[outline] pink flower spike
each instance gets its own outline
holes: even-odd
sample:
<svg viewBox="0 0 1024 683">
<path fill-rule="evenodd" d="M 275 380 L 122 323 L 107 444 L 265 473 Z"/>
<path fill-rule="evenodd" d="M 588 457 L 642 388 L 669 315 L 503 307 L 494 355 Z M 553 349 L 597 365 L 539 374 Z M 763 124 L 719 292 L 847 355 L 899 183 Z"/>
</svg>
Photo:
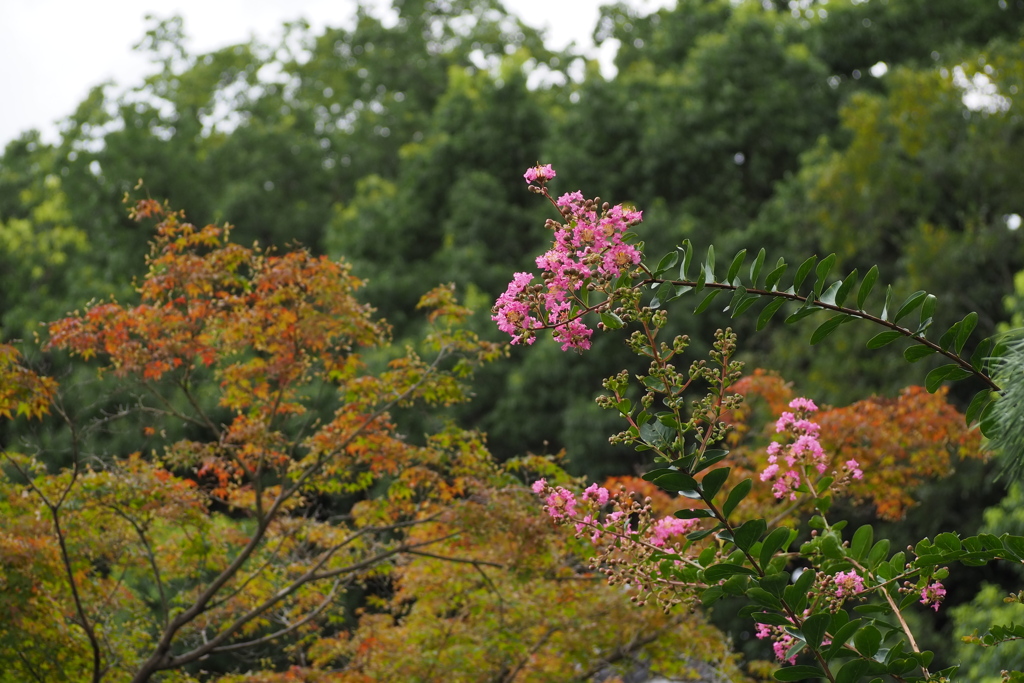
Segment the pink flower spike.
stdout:
<svg viewBox="0 0 1024 683">
<path fill-rule="evenodd" d="M 936 581 L 921 590 L 922 598 L 919 603 L 932 607 L 937 613 L 940 603 L 945 599 L 946 591 L 941 582 Z"/>
</svg>

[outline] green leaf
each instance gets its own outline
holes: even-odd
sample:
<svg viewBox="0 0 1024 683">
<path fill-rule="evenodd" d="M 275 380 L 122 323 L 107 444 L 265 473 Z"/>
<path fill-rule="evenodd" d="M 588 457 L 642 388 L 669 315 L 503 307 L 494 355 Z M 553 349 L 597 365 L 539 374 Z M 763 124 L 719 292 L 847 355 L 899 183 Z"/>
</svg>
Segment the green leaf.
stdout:
<svg viewBox="0 0 1024 683">
<path fill-rule="evenodd" d="M 894 330 L 889 330 L 877 334 L 867 342 L 867 348 L 872 349 L 877 349 L 882 347 L 899 339 L 903 335 L 899 332 Z"/>
<path fill-rule="evenodd" d="M 868 564 L 869 568 L 873 569 L 882 561 L 887 557 L 890 546 L 890 541 L 887 539 L 881 539 L 874 545 L 868 555 Z"/>
<path fill-rule="evenodd" d="M 813 614 L 805 619 L 800 629 L 804 636 L 808 646 L 813 650 L 818 650 L 825 635 L 831 620 L 831 616 L 828 612 Z"/>
<path fill-rule="evenodd" d="M 724 596 L 724 590 L 719 586 L 715 585 L 708 588 L 701 595 L 701 601 L 704 606 L 709 606 Z"/>
<path fill-rule="evenodd" d="M 681 280 L 688 281 L 689 279 L 688 272 L 692 261 L 693 249 L 692 245 L 689 239 L 684 239 L 680 246 L 683 253 L 683 257 L 679 272 L 679 276 Z"/>
<path fill-rule="evenodd" d="M 881 634 L 879 630 L 870 624 L 868 624 L 858 631 L 854 638 L 854 645 L 858 652 L 866 657 L 873 657 L 878 651 L 881 641 Z"/>
<path fill-rule="evenodd" d="M 817 260 L 817 256 L 812 256 L 803 262 L 798 269 L 794 278 L 793 288 L 798 292 L 803 282 L 814 266 L 814 265 Z"/>
<path fill-rule="evenodd" d="M 893 322 L 898 323 L 904 317 L 909 314 L 920 305 L 924 302 L 924 300 L 928 295 L 926 291 L 920 290 L 911 295 L 897 311 L 893 318 Z"/>
<path fill-rule="evenodd" d="M 839 539 L 832 533 L 830 532 L 821 537 L 821 549 L 824 555 L 830 559 L 839 560 L 845 559 L 846 555 L 842 549 Z"/>
<path fill-rule="evenodd" d="M 920 320 L 921 326 L 925 325 L 926 321 L 933 318 L 937 303 L 937 299 L 934 295 L 928 294 L 923 302 L 921 311 Z"/>
<path fill-rule="evenodd" d="M 775 268 L 765 277 L 765 289 L 769 291 L 773 291 L 788 267 L 783 258 L 780 256 Z"/>
<path fill-rule="evenodd" d="M 961 327 L 956 336 L 956 353 L 960 355 L 967 341 L 977 324 L 979 317 L 977 313 L 972 311 L 965 316 L 961 323 Z"/>
<path fill-rule="evenodd" d="M 925 384 L 926 388 L 930 393 L 934 393 L 941 385 L 943 381 L 957 381 L 971 376 L 973 374 L 961 368 L 958 364 L 950 364 L 942 365 L 928 373 Z"/>
<path fill-rule="evenodd" d="M 873 527 L 869 524 L 865 524 L 858 528 L 852 538 L 850 548 L 850 554 L 855 560 L 860 561 L 864 558 L 870 547 L 873 541 Z"/>
<path fill-rule="evenodd" d="M 723 506 L 722 511 L 723 517 L 728 518 L 737 506 L 746 496 L 750 491 L 752 487 L 752 480 L 748 478 L 740 482 L 732 488 Z"/>
<path fill-rule="evenodd" d="M 818 306 L 807 303 L 785 319 L 786 324 L 792 324 L 815 313 L 816 311 L 823 310 Z"/>
<path fill-rule="evenodd" d="M 863 310 L 865 302 L 879 276 L 878 267 L 875 265 L 866 273 L 858 292 L 857 299 L 857 308 Z"/>
<path fill-rule="evenodd" d="M 949 350 L 957 336 L 962 325 L 962 321 L 959 321 L 951 326 L 940 338 L 939 342 L 940 348 L 944 351 Z"/>
<path fill-rule="evenodd" d="M 774 555 L 786 544 L 790 537 L 790 529 L 783 527 L 778 527 L 771 532 L 763 542 L 759 555 L 759 561 L 762 568 L 768 565 Z"/>
<path fill-rule="evenodd" d="M 721 580 L 736 575 L 740 575 L 757 576 L 756 572 L 748 567 L 727 563 L 720 563 L 722 564 L 713 565 L 705 570 L 705 580 L 709 583 L 716 583 Z"/>
<path fill-rule="evenodd" d="M 979 343 L 972 355 L 970 360 L 972 367 L 983 373 L 987 365 L 994 346 L 994 342 L 992 338 L 986 338 Z"/>
<path fill-rule="evenodd" d="M 977 418 L 992 399 L 992 395 L 990 391 L 986 389 L 978 392 L 972 400 L 965 414 L 966 424 L 970 425 L 974 423 Z"/>
<path fill-rule="evenodd" d="M 858 281 L 858 270 L 854 269 L 842 282 L 842 283 L 834 297 L 833 303 L 841 307 Z"/>
<path fill-rule="evenodd" d="M 662 257 L 654 273 L 654 278 L 659 278 L 677 263 L 679 255 L 678 251 L 674 250 Z"/>
<path fill-rule="evenodd" d="M 892 302 L 893 289 L 891 285 L 887 286 L 885 301 L 880 317 L 881 320 L 888 321 Z"/>
<path fill-rule="evenodd" d="M 842 651 L 843 647 L 850 638 L 859 628 L 863 620 L 858 618 L 848 622 L 833 633 L 833 642 L 825 656 L 827 660 L 831 660 Z"/>
<path fill-rule="evenodd" d="M 739 285 L 734 289 L 734 293 L 728 306 L 724 309 L 725 311 L 734 310 L 733 317 L 736 315 L 735 311 L 737 307 L 742 301 L 746 294 L 746 289 Z"/>
<path fill-rule="evenodd" d="M 694 289 L 695 293 L 698 293 L 704 289 L 706 282 L 706 275 L 705 271 L 702 267 L 698 272 L 696 280 L 694 284 Z"/>
<path fill-rule="evenodd" d="M 712 518 L 713 514 L 709 511 L 704 509 L 683 509 L 675 511 L 674 516 L 681 519 L 689 519 Z"/>
<path fill-rule="evenodd" d="M 836 281 L 817 298 L 822 303 L 828 305 L 837 305 L 836 300 L 837 293 L 843 285 L 842 281 Z"/>
<path fill-rule="evenodd" d="M 759 331 L 764 328 L 777 311 L 783 306 L 786 300 L 780 297 L 772 300 L 764 307 L 758 316 L 756 328 Z"/>
<path fill-rule="evenodd" d="M 726 282 L 730 284 L 738 284 L 737 277 L 740 269 L 746 257 L 747 249 L 741 249 L 734 257 L 727 272 Z"/>
<path fill-rule="evenodd" d="M 691 476 L 679 471 L 673 471 L 666 474 L 662 474 L 653 480 L 653 483 L 669 491 L 690 492 L 700 492 L 700 485 Z"/>
<path fill-rule="evenodd" d="M 798 665 L 779 669 L 774 674 L 774 678 L 779 681 L 801 681 L 805 679 L 816 679 L 825 677 L 824 671 L 816 666 Z"/>
<path fill-rule="evenodd" d="M 841 313 L 830 318 L 820 325 L 811 335 L 810 344 L 815 345 L 824 339 L 843 323 L 851 318 L 849 314 Z"/>
<path fill-rule="evenodd" d="M 923 345 L 916 345 L 906 348 L 903 355 L 908 362 L 916 362 L 932 354 L 936 353 L 935 349 L 929 346 Z"/>
<path fill-rule="evenodd" d="M 609 311 L 602 311 L 600 315 L 601 320 L 605 327 L 610 330 L 616 330 L 621 329 L 624 325 L 624 323 L 620 317 L 614 313 Z"/>
<path fill-rule="evenodd" d="M 721 293 L 722 289 L 713 289 L 708 293 L 704 299 L 693 312 L 697 314 L 703 313 L 711 304 L 716 297 Z"/>
<path fill-rule="evenodd" d="M 835 679 L 836 683 L 857 683 L 861 678 L 870 666 L 869 662 L 861 659 L 855 659 L 844 664 L 837 674 Z"/>
<path fill-rule="evenodd" d="M 818 296 L 824 287 L 824 284 L 836 261 L 836 254 L 830 254 L 819 263 L 815 271 L 816 277 L 814 288 L 815 296 Z"/>
<path fill-rule="evenodd" d="M 704 270 L 706 275 L 706 282 L 715 282 L 714 268 L 715 266 L 715 257 L 713 245 L 709 245 L 707 256 L 704 266 Z"/>
<path fill-rule="evenodd" d="M 736 546 L 742 550 L 748 550 L 758 540 L 767 528 L 765 520 L 761 519 L 754 519 L 746 522 L 734 530 L 734 542 Z"/>
<path fill-rule="evenodd" d="M 729 476 L 730 468 L 726 467 L 713 470 L 707 473 L 702 479 L 701 484 L 706 500 L 710 501 L 715 496 Z"/>
<path fill-rule="evenodd" d="M 733 311 L 731 315 L 734 318 L 741 314 L 749 308 L 760 298 L 759 295 L 753 294 L 747 294 L 745 292 L 741 301 L 737 305 L 733 306 Z"/>
<path fill-rule="evenodd" d="M 766 254 L 765 248 L 761 248 L 752 265 L 750 271 L 750 281 L 751 287 L 756 288 L 759 277 L 762 269 Z"/>
</svg>

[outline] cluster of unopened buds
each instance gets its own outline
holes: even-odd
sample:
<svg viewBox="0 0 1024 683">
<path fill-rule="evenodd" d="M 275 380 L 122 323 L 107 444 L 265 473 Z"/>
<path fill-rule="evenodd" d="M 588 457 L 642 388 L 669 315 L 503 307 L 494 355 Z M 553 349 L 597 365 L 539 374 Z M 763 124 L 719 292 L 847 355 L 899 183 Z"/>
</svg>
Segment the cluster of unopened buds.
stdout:
<svg viewBox="0 0 1024 683">
<path fill-rule="evenodd" d="M 634 246 L 624 241 L 624 234 L 643 219 L 641 213 L 618 205 L 601 204 L 600 199 L 585 199 L 579 191 L 565 194 L 554 200 L 544 185 L 557 175 L 550 165 L 539 165 L 527 170 L 524 177 L 532 190 L 549 198 L 561 214 L 562 222 L 548 220 L 546 225 L 555 232 L 552 248 L 535 260 L 544 284 L 534 284 L 534 273 L 516 272 L 506 291 L 497 300 L 492 310 L 492 318 L 501 330 L 511 335 L 513 343 L 534 343 L 538 329 L 550 328 L 563 350 L 585 350 L 590 348 L 593 330 L 580 319 L 588 310 L 577 293 L 586 286 L 603 287 L 641 262 L 641 254 Z"/>
<path fill-rule="evenodd" d="M 802 485 L 807 485 L 808 490 L 813 490 L 813 483 L 810 479 L 812 471 L 822 476 L 829 467 L 829 460 L 818 439 L 821 427 L 808 417 L 819 409 L 812 400 L 805 398 L 795 398 L 788 405 L 794 412 L 784 411 L 776 423 L 776 433 L 784 433 L 788 443 L 774 441 L 767 446 L 768 466 L 761 472 L 760 479 L 765 482 L 771 481 L 775 497 L 781 499 L 787 497 L 792 501 L 797 501 L 797 489 Z M 835 486 L 840 486 L 852 479 L 860 479 L 864 476 L 856 460 L 851 460 L 845 462 L 840 472 L 836 472 Z"/>
</svg>

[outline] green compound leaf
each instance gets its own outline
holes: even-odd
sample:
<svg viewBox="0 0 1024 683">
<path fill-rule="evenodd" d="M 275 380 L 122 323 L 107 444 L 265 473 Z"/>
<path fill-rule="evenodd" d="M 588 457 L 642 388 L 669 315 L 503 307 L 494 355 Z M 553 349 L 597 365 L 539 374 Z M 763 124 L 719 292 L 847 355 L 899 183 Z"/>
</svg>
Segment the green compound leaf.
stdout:
<svg viewBox="0 0 1024 683">
<path fill-rule="evenodd" d="M 818 256 L 812 256 L 803 262 L 799 267 L 794 278 L 793 289 L 798 292 L 802 284 L 814 266 Z"/>
<path fill-rule="evenodd" d="M 722 511 L 723 517 L 728 518 L 730 514 L 734 511 L 736 507 L 748 494 L 752 487 L 752 480 L 748 477 L 736 485 L 730 492 L 723 506 Z"/>
<path fill-rule="evenodd" d="M 750 271 L 750 281 L 751 287 L 756 288 L 759 277 L 765 260 L 766 252 L 764 248 L 761 248 L 752 265 Z"/>
<path fill-rule="evenodd" d="M 760 313 L 757 320 L 756 329 L 759 331 L 763 329 L 774 315 L 784 304 L 786 300 L 782 298 L 775 298 L 768 302 L 768 303 Z"/>
<path fill-rule="evenodd" d="M 906 349 L 903 354 L 906 360 L 913 363 L 918 361 L 932 354 L 936 353 L 935 349 L 931 347 L 923 345 L 914 345 Z"/>
<path fill-rule="evenodd" d="M 872 349 L 877 349 L 895 341 L 903 336 L 900 332 L 893 330 L 889 330 L 877 334 L 867 342 L 867 348 Z"/>
<path fill-rule="evenodd" d="M 872 290 L 879 276 L 879 272 L 877 266 L 872 266 L 866 274 L 859 289 L 857 297 L 857 308 L 863 310 L 865 301 Z"/>
<path fill-rule="evenodd" d="M 916 308 L 923 303 L 928 294 L 924 290 L 919 290 L 911 295 L 897 311 L 893 318 L 893 322 L 897 323 L 903 318 L 910 314 Z"/>
<path fill-rule="evenodd" d="M 811 346 L 817 344 L 837 329 L 840 325 L 848 320 L 853 319 L 849 314 L 841 313 L 830 318 L 822 324 L 812 333 L 810 342 Z"/>
<path fill-rule="evenodd" d="M 726 282 L 734 285 L 739 284 L 738 278 L 739 271 L 746 257 L 747 249 L 741 249 L 734 257 L 727 272 Z"/>
</svg>

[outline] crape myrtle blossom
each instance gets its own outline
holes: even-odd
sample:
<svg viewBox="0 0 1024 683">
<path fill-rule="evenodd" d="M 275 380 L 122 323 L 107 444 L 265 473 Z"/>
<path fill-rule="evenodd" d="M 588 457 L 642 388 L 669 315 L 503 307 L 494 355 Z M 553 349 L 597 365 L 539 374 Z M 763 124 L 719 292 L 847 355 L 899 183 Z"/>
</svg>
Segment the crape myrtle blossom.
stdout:
<svg viewBox="0 0 1024 683">
<path fill-rule="evenodd" d="M 788 405 L 794 412 L 784 411 L 776 422 L 776 433 L 784 433 L 789 443 L 771 442 L 767 448 L 768 464 L 760 475 L 761 481 L 772 482 L 773 493 L 777 499 L 787 498 L 791 501 L 797 501 L 797 489 L 804 484 L 811 488 L 811 468 L 819 475 L 825 474 L 830 460 L 818 440 L 820 426 L 808 418 L 819 408 L 808 398 L 795 398 Z M 862 478 L 863 474 L 856 460 L 845 461 L 843 468 L 843 481 Z"/>
<path fill-rule="evenodd" d="M 946 590 L 941 582 L 936 581 L 923 588 L 920 593 L 921 597 L 920 603 L 932 607 L 937 613 L 940 603 L 943 601 L 946 594 Z"/>
<path fill-rule="evenodd" d="M 572 492 L 562 487 L 552 487 L 543 479 L 538 479 L 530 488 L 545 499 L 544 509 L 554 521 L 561 523 L 573 523 L 578 536 L 589 528 L 591 541 L 596 543 L 605 535 L 620 536 L 631 536 L 639 530 L 640 537 L 632 540 L 669 551 L 668 545 L 674 537 L 682 536 L 694 530 L 698 524 L 697 519 L 682 519 L 671 516 L 662 517 L 635 530 L 632 525 L 629 512 L 622 509 L 618 500 L 614 500 L 606 488 L 593 484 L 586 488 L 578 501 Z M 617 509 L 602 516 L 599 510 L 611 501 L 616 503 Z M 583 512 L 577 507 L 586 507 Z"/>
<path fill-rule="evenodd" d="M 543 284 L 533 285 L 533 273 L 516 273 L 506 292 L 498 298 L 492 310 L 492 319 L 500 329 L 512 336 L 512 343 L 534 343 L 537 329 L 550 328 L 556 341 L 562 344 L 562 351 L 590 349 L 593 330 L 580 319 L 586 310 L 578 292 L 589 284 L 606 285 L 641 262 L 641 254 L 634 246 L 624 241 L 625 232 L 642 220 L 642 213 L 620 206 L 598 205 L 599 200 L 586 200 L 580 191 L 563 195 L 553 202 L 564 222 L 549 220 L 546 225 L 555 233 L 552 247 L 536 259 Z M 524 177 L 533 190 L 551 198 L 543 184 L 557 175 L 550 165 L 538 165 L 527 170 Z"/>
</svg>

